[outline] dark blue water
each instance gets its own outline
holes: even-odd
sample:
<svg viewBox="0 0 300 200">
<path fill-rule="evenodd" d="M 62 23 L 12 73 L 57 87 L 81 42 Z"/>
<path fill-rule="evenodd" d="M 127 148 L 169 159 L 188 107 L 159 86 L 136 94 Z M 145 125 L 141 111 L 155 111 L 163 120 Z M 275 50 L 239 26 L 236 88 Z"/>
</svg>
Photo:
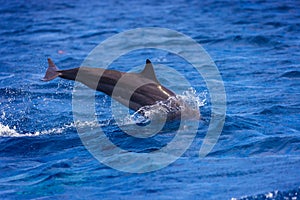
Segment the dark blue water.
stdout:
<svg viewBox="0 0 300 200">
<path fill-rule="evenodd" d="M 299 101 L 300 89 L 300 4 L 296 1 L 253 1 L 249 2 L 197 1 L 90 1 L 25 1 L 1 1 L 0 12 L 1 19 L 0 40 L 0 193 L 1 199 L 166 199 L 226 199 L 235 198 L 256 199 L 299 199 L 300 174 L 300 105 Z M 201 108 L 202 118 L 196 138 L 184 155 L 171 165 L 158 171 L 141 174 L 134 174 L 117 171 L 98 162 L 84 147 L 74 126 L 72 111 L 72 96 L 73 82 L 58 79 L 48 83 L 40 82 L 47 67 L 47 58 L 51 57 L 61 69 L 79 66 L 91 50 L 107 38 L 123 31 L 141 27 L 160 27 L 172 29 L 183 33 L 193 38 L 205 48 L 220 70 L 225 86 L 227 98 L 227 112 L 225 125 L 219 140 L 213 150 L 204 158 L 199 158 L 198 154 L 210 117 L 210 102 L 207 96 L 207 104 Z M 97 93 L 99 108 L 104 114 L 98 116 L 99 121 L 106 122 L 110 134 L 123 135 L 113 126 L 109 127 L 111 120 L 108 109 L 110 100 L 103 93 Z M 151 51 L 146 53 L 154 63 L 168 64 L 178 71 L 183 69 L 172 61 L 172 56 L 165 53 Z M 123 65 L 121 70 L 129 70 L 133 67 L 144 62 L 146 56 L 141 52 L 134 58 L 126 57 L 129 65 Z M 187 71 L 187 75 L 199 95 L 205 93 L 206 89 L 202 80 L 194 80 L 192 73 Z M 169 86 L 177 86 L 176 80 L 169 80 Z M 143 147 L 141 142 L 136 146 Z"/>
</svg>

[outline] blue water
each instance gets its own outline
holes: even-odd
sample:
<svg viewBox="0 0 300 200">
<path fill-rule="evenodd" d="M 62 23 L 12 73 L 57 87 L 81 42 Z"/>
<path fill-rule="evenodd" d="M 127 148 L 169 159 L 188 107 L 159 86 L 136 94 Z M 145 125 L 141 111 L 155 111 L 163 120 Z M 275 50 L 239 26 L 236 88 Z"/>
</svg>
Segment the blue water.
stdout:
<svg viewBox="0 0 300 200">
<path fill-rule="evenodd" d="M 0 1 L 0 53 L 0 199 L 176 199 L 229 199 L 233 198 L 256 199 L 299 199 L 300 173 L 300 100 L 300 5 L 298 1 L 253 1 L 249 2 L 231 1 L 129 1 L 33 1 Z M 65 69 L 79 66 L 91 50 L 107 38 L 123 31 L 142 27 L 160 27 L 172 29 L 184 33 L 198 42 L 205 48 L 217 65 L 223 79 L 227 97 L 227 114 L 224 128 L 217 144 L 205 158 L 199 158 L 198 154 L 210 117 L 210 103 L 209 96 L 204 96 L 208 102 L 201 108 L 202 117 L 197 135 L 192 144 L 183 156 L 167 167 L 157 171 L 141 174 L 134 174 L 117 171 L 98 162 L 83 145 L 78 135 L 73 121 L 72 104 L 72 96 L 73 82 L 59 79 L 46 83 L 40 81 L 47 67 L 47 58 L 51 57 L 61 69 Z M 121 70 L 128 70 L 143 63 L 148 56 L 155 63 L 167 64 L 177 70 L 182 70 L 182 60 L 177 66 L 172 56 L 164 52 L 155 52 L 147 51 L 146 56 L 141 52 L 136 53 L 134 57 L 127 56 Z M 110 126 L 111 118 L 109 108 L 110 98 L 101 93 L 97 93 L 97 103 L 99 111 L 98 120 L 107 123 L 110 134 L 123 135 L 115 126 Z M 203 80 L 199 80 L 188 70 L 186 76 L 200 96 L 207 91 Z M 169 88 L 179 85 L 171 76 L 166 76 Z M 138 143 L 132 145 L 141 148 L 146 144 Z"/>
</svg>

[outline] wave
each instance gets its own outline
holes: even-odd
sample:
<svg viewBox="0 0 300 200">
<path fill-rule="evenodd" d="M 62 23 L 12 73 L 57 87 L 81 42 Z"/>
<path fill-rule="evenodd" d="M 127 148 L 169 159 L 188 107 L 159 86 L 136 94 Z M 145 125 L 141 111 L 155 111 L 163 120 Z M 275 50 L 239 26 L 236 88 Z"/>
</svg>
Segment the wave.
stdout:
<svg viewBox="0 0 300 200">
<path fill-rule="evenodd" d="M 276 114 L 280 115 L 288 113 L 291 114 L 295 114 L 299 113 L 300 109 L 298 104 L 296 105 L 277 105 L 271 106 L 267 108 L 264 108 L 261 112 L 260 110 L 259 114 L 264 115 Z"/>
<path fill-rule="evenodd" d="M 103 31 L 89 32 L 78 37 L 81 39 L 90 38 L 97 37 L 108 34 L 117 34 L 117 32 L 113 30 L 106 30 L 108 31 Z"/>
<path fill-rule="evenodd" d="M 212 44 L 225 43 L 229 43 L 227 42 L 238 44 L 244 44 L 258 46 L 266 46 L 278 48 L 282 47 L 286 47 L 286 44 L 282 43 L 279 41 L 270 36 L 260 35 L 231 35 L 224 37 L 219 38 L 215 38 L 208 36 L 204 36 L 200 35 L 193 38 L 198 42 L 202 44 L 206 44 L 208 43 Z"/>
<path fill-rule="evenodd" d="M 264 136 L 258 137 L 254 137 L 248 133 L 248 136 L 238 138 L 238 143 L 233 145 L 224 146 L 221 150 L 215 150 L 210 153 L 210 156 L 215 156 L 217 157 L 226 155 L 230 155 L 236 157 L 253 157 L 262 156 L 283 155 L 287 154 L 292 155 L 297 155 L 299 151 L 298 145 L 299 147 L 300 139 L 296 135 L 286 136 L 280 136 L 270 137 Z M 253 134 L 257 134 L 254 131 Z"/>
<path fill-rule="evenodd" d="M 276 190 L 271 192 L 268 192 L 264 194 L 255 195 L 253 196 L 249 196 L 238 198 L 231 198 L 231 200 L 267 200 L 284 199 L 294 199 L 296 200 L 300 198 L 300 186 L 299 188 L 292 190 L 284 191 L 280 191 Z"/>
<path fill-rule="evenodd" d="M 288 71 L 290 72 L 286 72 L 279 77 L 292 78 L 300 78 L 300 71 Z"/>
</svg>

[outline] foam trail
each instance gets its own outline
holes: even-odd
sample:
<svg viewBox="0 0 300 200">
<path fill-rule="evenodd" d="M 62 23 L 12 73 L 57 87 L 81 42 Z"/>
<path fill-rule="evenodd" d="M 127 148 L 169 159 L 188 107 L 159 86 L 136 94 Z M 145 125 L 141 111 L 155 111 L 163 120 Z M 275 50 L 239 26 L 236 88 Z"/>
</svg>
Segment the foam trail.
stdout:
<svg viewBox="0 0 300 200">
<path fill-rule="evenodd" d="M 7 125 L 3 125 L 0 121 L 0 137 L 35 137 L 43 135 L 60 134 L 62 134 L 68 130 L 76 127 L 84 128 L 85 127 L 93 127 L 104 126 L 110 123 L 108 122 L 110 121 L 106 122 L 100 123 L 96 121 L 85 121 L 83 122 L 74 122 L 69 124 L 65 124 L 61 127 L 48 129 L 46 130 L 25 133 L 20 133 L 17 131 L 17 127 L 12 127 L 12 128 Z"/>
<path fill-rule="evenodd" d="M 37 131 L 33 133 L 20 133 L 18 132 L 16 127 L 15 126 L 11 128 L 7 125 L 4 125 L 0 123 L 0 137 L 33 137 L 42 135 L 55 134 L 60 134 L 64 132 L 67 128 L 73 127 L 73 125 L 64 125 L 63 127 L 57 128 L 53 128 L 48 130 L 38 131 Z"/>
</svg>

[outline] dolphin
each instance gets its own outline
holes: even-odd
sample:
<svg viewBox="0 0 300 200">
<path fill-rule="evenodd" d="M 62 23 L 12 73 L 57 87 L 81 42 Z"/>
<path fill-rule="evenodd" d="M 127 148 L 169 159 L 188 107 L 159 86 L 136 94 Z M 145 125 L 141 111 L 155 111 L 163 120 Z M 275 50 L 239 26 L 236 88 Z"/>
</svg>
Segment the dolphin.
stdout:
<svg viewBox="0 0 300 200">
<path fill-rule="evenodd" d="M 109 95 L 117 101 L 135 111 L 139 111 L 143 106 L 149 106 L 172 99 L 169 103 L 173 108 L 167 108 L 167 121 L 180 117 L 180 107 L 176 100 L 176 94 L 162 85 L 156 77 L 152 62 L 148 59 L 146 60 L 146 64 L 143 70 L 138 73 L 128 73 L 115 70 L 86 67 L 82 66 L 77 68 L 62 70 L 59 69 L 49 57 L 48 60 L 48 68 L 42 81 L 49 81 L 58 77 L 70 80 L 78 81 L 91 88 Z M 113 94 L 116 84 L 118 89 L 117 95 Z M 127 104 L 129 99 L 129 105 Z M 118 83 L 120 80 L 121 84 Z"/>
</svg>

